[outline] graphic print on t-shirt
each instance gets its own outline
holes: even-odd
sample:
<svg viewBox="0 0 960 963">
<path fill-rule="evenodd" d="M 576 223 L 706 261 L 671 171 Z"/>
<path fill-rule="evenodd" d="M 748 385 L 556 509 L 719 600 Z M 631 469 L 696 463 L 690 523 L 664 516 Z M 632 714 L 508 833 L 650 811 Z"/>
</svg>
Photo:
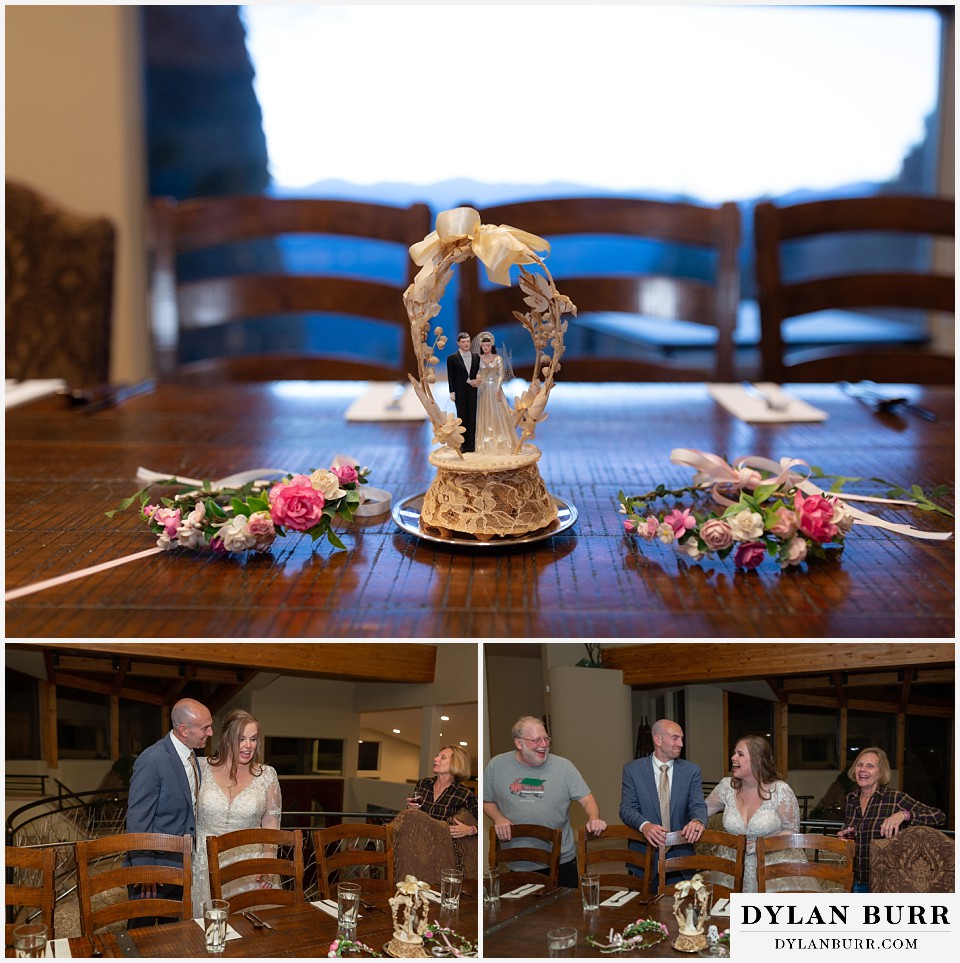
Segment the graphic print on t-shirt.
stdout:
<svg viewBox="0 0 960 963">
<path fill-rule="evenodd" d="M 542 798 L 544 793 L 545 780 L 529 777 L 525 777 L 514 781 L 509 787 L 511 794 L 521 797 L 538 798 Z"/>
</svg>

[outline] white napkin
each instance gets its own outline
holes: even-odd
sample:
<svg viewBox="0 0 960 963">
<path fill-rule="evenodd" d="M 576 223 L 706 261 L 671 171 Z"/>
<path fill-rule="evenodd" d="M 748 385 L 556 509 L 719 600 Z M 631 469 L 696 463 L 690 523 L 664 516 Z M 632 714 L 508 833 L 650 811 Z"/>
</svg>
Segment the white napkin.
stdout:
<svg viewBox="0 0 960 963">
<path fill-rule="evenodd" d="M 426 420 L 426 412 L 410 384 L 406 385 L 402 395 L 398 396 L 402 386 L 396 382 L 369 382 L 366 391 L 350 405 L 346 413 L 346 420 L 356 422 L 417 421 Z M 396 400 L 396 405 L 391 407 Z"/>
<path fill-rule="evenodd" d="M 526 884 L 500 896 L 503 899 L 518 899 L 544 888 L 542 884 Z"/>
<path fill-rule="evenodd" d="M 48 941 L 46 946 L 45 955 L 48 958 L 70 959 L 72 956 L 69 945 L 69 938 L 60 938 L 52 941 Z"/>
<path fill-rule="evenodd" d="M 625 891 L 621 890 L 605 900 L 601 902 L 600 906 L 621 906 L 627 903 L 637 895 L 639 891 L 633 890 Z"/>
<path fill-rule="evenodd" d="M 226 939 L 227 941 L 241 938 L 241 936 L 228 922 L 227 926 Z M 205 924 L 203 918 L 194 918 L 194 922 L 198 924 L 201 930 L 205 930 Z"/>
<path fill-rule="evenodd" d="M 61 388 L 66 388 L 66 382 L 62 379 L 39 379 L 19 381 L 12 379 L 5 379 L 5 408 L 10 408 L 56 392 Z"/>
<path fill-rule="evenodd" d="M 320 910 L 330 915 L 334 918 L 338 918 L 338 906 L 336 902 L 332 900 L 320 900 L 316 901 L 312 901 L 311 904 Z M 362 915 L 358 913 L 357 918 L 359 919 L 363 918 Z"/>
<path fill-rule="evenodd" d="M 763 398 L 757 397 L 747 391 L 742 384 L 708 384 L 708 391 L 717 402 L 737 417 L 746 422 L 757 423 L 817 422 L 826 420 L 828 416 L 826 412 L 784 392 L 781 386 L 771 382 L 757 382 L 756 387 L 774 401 L 783 403 L 785 407 L 780 410 L 769 408 Z"/>
<path fill-rule="evenodd" d="M 710 913 L 711 916 L 730 916 L 730 902 L 728 898 L 724 898 L 717 901 L 714 905 Z"/>
</svg>

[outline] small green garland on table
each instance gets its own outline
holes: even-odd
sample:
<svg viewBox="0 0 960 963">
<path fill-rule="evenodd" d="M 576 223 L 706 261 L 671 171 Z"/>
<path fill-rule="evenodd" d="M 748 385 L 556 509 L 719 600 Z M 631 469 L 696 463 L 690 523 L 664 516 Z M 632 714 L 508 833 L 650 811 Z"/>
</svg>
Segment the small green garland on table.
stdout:
<svg viewBox="0 0 960 963">
<path fill-rule="evenodd" d="M 423 933 L 424 944 L 428 949 L 433 946 L 440 946 L 451 950 L 456 957 L 477 957 L 477 945 L 472 943 L 469 939 L 450 928 L 441 926 L 435 921 L 431 927 Z"/>
<path fill-rule="evenodd" d="M 349 954 L 355 954 L 366 953 L 374 957 L 382 957 L 382 954 L 365 944 L 361 942 L 344 938 L 338 938 L 329 945 L 327 956 L 329 958 L 340 958 Z"/>
<path fill-rule="evenodd" d="M 612 927 L 608 935 L 606 943 L 600 941 L 596 936 L 587 934 L 586 939 L 587 943 L 599 949 L 603 954 L 627 953 L 632 951 L 651 947 L 669 938 L 669 931 L 664 924 L 653 919 L 638 919 L 625 927 L 622 933 L 616 933 Z"/>
</svg>

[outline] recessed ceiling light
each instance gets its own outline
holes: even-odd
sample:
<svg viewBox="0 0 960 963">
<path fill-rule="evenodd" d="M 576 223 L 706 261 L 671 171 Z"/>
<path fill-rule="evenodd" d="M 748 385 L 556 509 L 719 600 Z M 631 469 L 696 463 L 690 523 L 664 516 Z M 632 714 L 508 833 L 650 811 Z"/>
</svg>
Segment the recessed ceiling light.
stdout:
<svg viewBox="0 0 960 963">
<path fill-rule="evenodd" d="M 441 721 L 449 721 L 450 717 L 447 715 L 441 715 L 441 718 L 440 716 Z"/>
<path fill-rule="evenodd" d="M 467 746 L 468 744 L 468 742 L 461 740 L 459 743 L 460 746 Z"/>
<path fill-rule="evenodd" d="M 395 734 L 400 734 L 401 730 L 399 728 L 395 728 L 391 731 Z"/>
</svg>

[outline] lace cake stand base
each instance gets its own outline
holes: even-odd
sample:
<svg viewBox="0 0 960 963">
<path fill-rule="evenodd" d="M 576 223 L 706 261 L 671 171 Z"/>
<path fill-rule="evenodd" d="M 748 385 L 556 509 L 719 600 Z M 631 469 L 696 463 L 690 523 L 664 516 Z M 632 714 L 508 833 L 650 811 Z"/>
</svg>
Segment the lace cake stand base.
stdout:
<svg viewBox="0 0 960 963">
<path fill-rule="evenodd" d="M 525 445 L 518 455 L 488 455 L 481 453 L 468 453 L 462 459 L 448 449 L 439 449 L 431 454 L 429 460 L 439 470 L 424 496 L 420 517 L 420 525 L 426 533 L 446 538 L 465 536 L 479 541 L 506 540 L 522 537 L 555 526 L 558 518 L 556 502 L 547 491 L 536 464 L 542 454 L 534 445 Z"/>
<path fill-rule="evenodd" d="M 425 949 L 422 944 L 414 944 L 401 941 L 396 939 L 393 939 L 383 945 L 384 953 L 393 958 L 430 958 L 430 954 Z"/>
<path fill-rule="evenodd" d="M 707 940 L 703 934 L 679 934 L 677 938 L 672 944 L 673 948 L 680 952 L 689 953 L 698 953 L 707 946 Z"/>
</svg>

